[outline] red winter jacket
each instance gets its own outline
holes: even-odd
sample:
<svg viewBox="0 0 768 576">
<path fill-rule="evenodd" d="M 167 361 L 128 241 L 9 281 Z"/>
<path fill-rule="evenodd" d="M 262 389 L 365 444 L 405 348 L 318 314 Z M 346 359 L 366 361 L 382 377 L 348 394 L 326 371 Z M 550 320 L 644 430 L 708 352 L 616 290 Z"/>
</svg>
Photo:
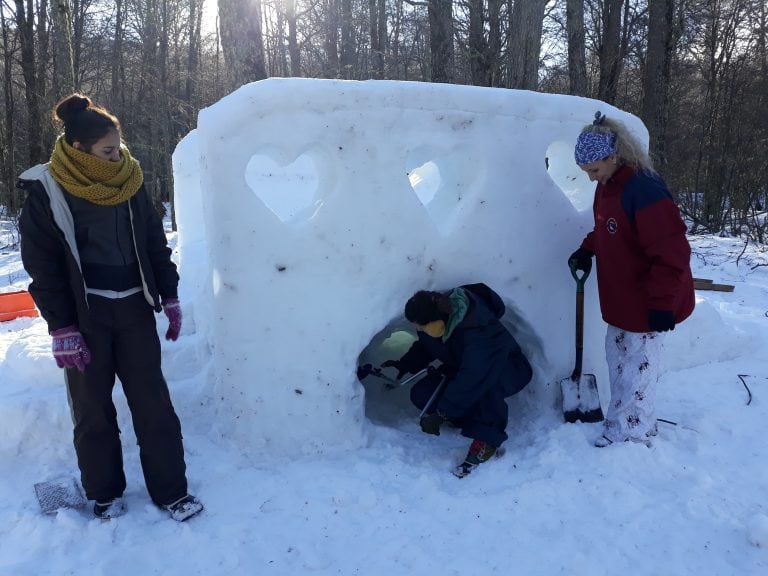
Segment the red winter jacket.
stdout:
<svg viewBox="0 0 768 576">
<path fill-rule="evenodd" d="M 636 170 L 625 165 L 620 167 L 607 183 L 597 185 L 593 207 L 595 226 L 582 243 L 583 248 L 595 254 L 598 288 L 603 319 L 611 325 L 633 332 L 649 332 L 648 309 L 673 311 L 676 323 L 680 323 L 690 315 L 694 308 L 694 293 L 690 262 L 691 250 L 685 235 L 686 227 L 662 179 L 656 174 Z"/>
</svg>

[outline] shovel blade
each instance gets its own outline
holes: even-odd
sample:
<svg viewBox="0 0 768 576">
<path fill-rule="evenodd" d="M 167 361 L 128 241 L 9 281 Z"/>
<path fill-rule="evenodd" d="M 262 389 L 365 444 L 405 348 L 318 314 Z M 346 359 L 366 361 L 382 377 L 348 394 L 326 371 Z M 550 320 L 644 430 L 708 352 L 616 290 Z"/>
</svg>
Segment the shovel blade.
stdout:
<svg viewBox="0 0 768 576">
<path fill-rule="evenodd" d="M 572 423 L 578 421 L 588 423 L 601 422 L 604 418 L 600 403 L 596 379 L 593 374 L 582 374 L 578 379 L 567 378 L 560 382 L 563 399 L 563 410 L 565 421 Z"/>
</svg>

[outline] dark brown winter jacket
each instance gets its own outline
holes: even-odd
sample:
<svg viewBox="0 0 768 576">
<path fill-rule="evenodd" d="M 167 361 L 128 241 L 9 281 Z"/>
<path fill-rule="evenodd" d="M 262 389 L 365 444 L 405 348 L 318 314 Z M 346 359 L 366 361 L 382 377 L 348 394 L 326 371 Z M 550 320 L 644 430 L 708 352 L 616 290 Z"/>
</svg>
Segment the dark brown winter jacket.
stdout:
<svg viewBox="0 0 768 576">
<path fill-rule="evenodd" d="M 76 243 L 72 215 L 64 196 L 66 192 L 53 181 L 46 165 L 38 165 L 21 174 L 17 187 L 27 193 L 19 220 L 22 259 L 24 267 L 32 279 L 29 290 L 50 331 L 74 324 L 84 329 L 88 326 L 89 318 L 86 289 L 82 274 Z M 176 298 L 179 278 L 168 246 L 161 219 L 154 208 L 143 185 L 128 202 L 135 250 L 141 274 L 143 291 L 146 299 L 156 312 L 161 311 L 161 299 Z"/>
</svg>

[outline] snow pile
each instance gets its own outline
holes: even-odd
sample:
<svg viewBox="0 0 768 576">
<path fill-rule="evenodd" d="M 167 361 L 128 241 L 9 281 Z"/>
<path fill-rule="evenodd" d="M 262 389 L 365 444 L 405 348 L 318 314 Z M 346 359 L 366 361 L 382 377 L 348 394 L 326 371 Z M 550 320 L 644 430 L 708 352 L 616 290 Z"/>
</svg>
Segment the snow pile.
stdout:
<svg viewBox="0 0 768 576">
<path fill-rule="evenodd" d="M 536 366 L 535 392 L 554 393 L 542 384 L 566 376 L 572 368 L 574 285 L 564 261 L 591 225 L 591 187 L 571 158 L 575 138 L 597 109 L 623 119 L 644 139 L 648 136 L 638 119 L 592 100 L 517 91 L 420 83 L 266 80 L 244 87 L 199 114 L 198 128 L 179 145 L 174 158 L 181 231 L 179 239 L 183 283 L 190 282 L 189 294 L 213 306 L 193 311 L 197 323 L 210 329 L 213 358 L 211 379 L 221 424 L 232 423 L 234 436 L 314 450 L 357 445 L 364 441 L 363 390 L 354 376 L 359 354 L 374 340 L 382 340 L 402 324 L 403 303 L 417 289 L 445 289 L 467 282 L 484 281 L 500 293 L 508 305 L 507 322 Z M 602 329 L 592 286 L 588 306 L 587 365 L 602 367 Z M 206 244 L 207 269 L 199 265 Z M 556 182 L 569 182 L 565 194 Z"/>
</svg>

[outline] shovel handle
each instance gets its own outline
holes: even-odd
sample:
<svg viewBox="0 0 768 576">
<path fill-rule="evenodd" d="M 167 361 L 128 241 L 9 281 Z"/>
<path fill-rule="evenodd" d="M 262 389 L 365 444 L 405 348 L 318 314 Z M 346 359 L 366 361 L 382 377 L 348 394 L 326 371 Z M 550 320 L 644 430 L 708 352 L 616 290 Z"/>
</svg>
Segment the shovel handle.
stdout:
<svg viewBox="0 0 768 576">
<path fill-rule="evenodd" d="M 574 370 L 572 374 L 571 379 L 575 381 L 579 380 L 582 372 L 583 352 L 584 305 L 584 294 L 582 290 L 576 294 L 576 323 L 575 327 L 576 359 Z"/>
<path fill-rule="evenodd" d="M 578 274 L 579 270 L 577 270 L 575 261 L 569 264 L 569 266 L 572 276 L 577 284 L 577 292 L 583 293 L 586 280 L 591 272 L 584 270 L 582 275 Z"/>
<path fill-rule="evenodd" d="M 574 263 L 571 263 L 569 267 L 577 286 L 576 297 L 576 324 L 575 328 L 576 352 L 576 361 L 574 370 L 572 374 L 571 379 L 575 381 L 579 380 L 582 372 L 583 352 L 584 316 L 584 285 L 589 274 L 589 271 L 583 271 L 583 275 L 579 275 Z"/>
</svg>

